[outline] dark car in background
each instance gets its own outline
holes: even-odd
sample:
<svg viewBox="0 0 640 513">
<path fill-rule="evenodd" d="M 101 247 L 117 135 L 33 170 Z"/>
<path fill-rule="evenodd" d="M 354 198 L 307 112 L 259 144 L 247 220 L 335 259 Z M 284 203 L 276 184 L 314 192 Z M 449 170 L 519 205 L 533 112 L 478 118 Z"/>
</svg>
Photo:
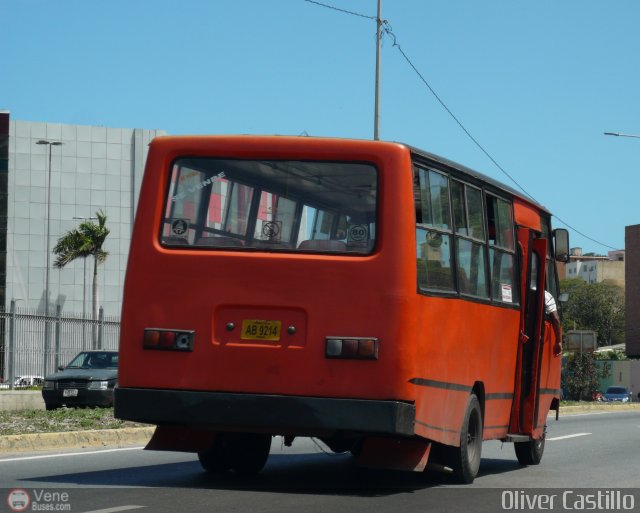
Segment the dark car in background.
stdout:
<svg viewBox="0 0 640 513">
<path fill-rule="evenodd" d="M 631 392 L 627 388 L 619 386 L 609 386 L 601 398 L 605 402 L 631 402 Z"/>
<path fill-rule="evenodd" d="M 117 382 L 118 362 L 118 351 L 84 351 L 80 353 L 65 367 L 60 367 L 60 371 L 45 377 L 42 392 L 47 410 L 55 409 L 65 405 L 70 407 L 81 406 L 98 406 L 107 407 L 113 405 L 113 390 Z"/>
</svg>

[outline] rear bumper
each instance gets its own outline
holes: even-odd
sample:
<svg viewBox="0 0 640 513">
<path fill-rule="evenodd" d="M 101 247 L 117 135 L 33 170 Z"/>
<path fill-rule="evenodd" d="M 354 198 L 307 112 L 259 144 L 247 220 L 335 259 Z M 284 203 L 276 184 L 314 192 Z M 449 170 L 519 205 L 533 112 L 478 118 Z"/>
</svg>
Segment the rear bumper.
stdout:
<svg viewBox="0 0 640 513">
<path fill-rule="evenodd" d="M 213 429 L 235 429 L 249 431 L 253 429 L 278 434 L 310 434 L 318 432 L 329 432 L 342 431 L 410 436 L 414 435 L 415 405 L 397 401 L 364 400 L 272 395 L 127 388 L 116 387 L 115 392 L 115 416 L 122 419 L 161 425 L 170 424 L 201 426 Z"/>
</svg>

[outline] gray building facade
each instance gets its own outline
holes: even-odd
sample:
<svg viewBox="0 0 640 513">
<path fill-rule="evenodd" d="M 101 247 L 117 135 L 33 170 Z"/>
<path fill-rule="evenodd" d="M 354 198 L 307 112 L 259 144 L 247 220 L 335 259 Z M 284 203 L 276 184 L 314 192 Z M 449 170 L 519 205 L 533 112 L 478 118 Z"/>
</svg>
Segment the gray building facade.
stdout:
<svg viewBox="0 0 640 513">
<path fill-rule="evenodd" d="M 47 225 L 49 233 L 49 249 L 53 248 L 60 236 L 79 225 L 83 219 L 94 217 L 97 210 L 102 210 L 107 216 L 107 225 L 111 232 L 104 246 L 109 255 L 105 263 L 99 266 L 99 304 L 103 306 L 105 315 L 120 315 L 122 291 L 135 210 L 149 143 L 154 137 L 166 133 L 160 130 L 117 128 L 12 120 L 8 112 L 0 112 L 0 301 L 7 309 L 13 298 L 18 306 L 45 312 Z M 76 260 L 60 270 L 53 267 L 54 255 L 49 255 L 49 312 L 55 312 L 58 304 L 66 312 L 91 315 L 93 260 Z M 6 127 L 9 134 L 3 139 L 2 127 Z M 39 140 L 63 144 L 37 144 Z"/>
</svg>

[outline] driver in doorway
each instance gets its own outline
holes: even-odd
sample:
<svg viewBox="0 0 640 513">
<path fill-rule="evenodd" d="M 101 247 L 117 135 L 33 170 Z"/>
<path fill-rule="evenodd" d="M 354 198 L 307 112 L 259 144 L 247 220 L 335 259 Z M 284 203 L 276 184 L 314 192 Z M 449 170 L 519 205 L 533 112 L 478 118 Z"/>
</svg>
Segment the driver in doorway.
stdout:
<svg viewBox="0 0 640 513">
<path fill-rule="evenodd" d="M 562 330 L 555 300 L 551 293 L 545 290 L 545 313 L 552 325 L 555 336 L 555 342 L 553 350 L 553 353 L 555 357 L 561 356 L 562 352 Z"/>
</svg>

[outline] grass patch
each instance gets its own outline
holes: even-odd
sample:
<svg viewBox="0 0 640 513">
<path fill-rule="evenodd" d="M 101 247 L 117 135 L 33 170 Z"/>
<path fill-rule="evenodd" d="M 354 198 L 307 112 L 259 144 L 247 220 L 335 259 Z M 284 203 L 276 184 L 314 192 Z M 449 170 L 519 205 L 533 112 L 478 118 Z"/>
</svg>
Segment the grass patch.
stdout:
<svg viewBox="0 0 640 513">
<path fill-rule="evenodd" d="M 20 387 L 15 387 L 11 389 L 7 386 L 8 387 L 4 387 L 0 388 L 0 393 L 5 392 L 9 392 L 28 391 L 40 391 L 42 390 L 42 386 Z"/>
<path fill-rule="evenodd" d="M 590 404 L 595 404 L 595 402 L 593 401 L 582 401 L 566 400 L 562 400 L 560 403 L 561 407 L 564 406 L 582 406 Z"/>
<path fill-rule="evenodd" d="M 115 419 L 113 415 L 113 408 L 62 408 L 50 411 L 42 410 L 6 411 L 0 411 L 0 436 L 9 435 L 86 430 L 113 429 L 128 427 L 141 427 L 146 425 L 137 423 Z"/>
</svg>

